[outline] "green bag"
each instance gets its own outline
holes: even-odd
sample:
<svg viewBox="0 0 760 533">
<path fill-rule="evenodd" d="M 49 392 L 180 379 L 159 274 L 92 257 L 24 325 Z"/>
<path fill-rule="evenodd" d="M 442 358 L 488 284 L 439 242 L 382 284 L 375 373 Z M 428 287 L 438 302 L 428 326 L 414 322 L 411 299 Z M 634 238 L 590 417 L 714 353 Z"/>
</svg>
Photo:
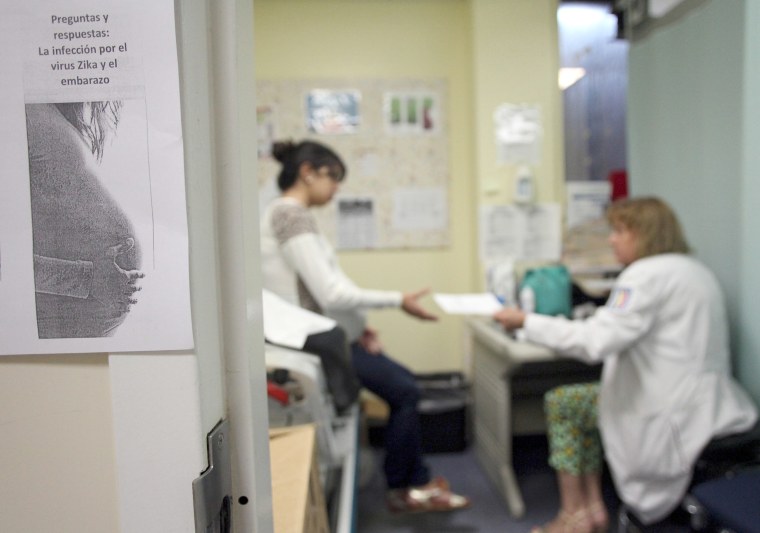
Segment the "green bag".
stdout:
<svg viewBox="0 0 760 533">
<path fill-rule="evenodd" d="M 521 290 L 526 287 L 532 289 L 534 297 L 535 313 L 554 316 L 559 315 L 570 317 L 572 312 L 572 286 L 570 274 L 565 265 L 551 265 L 528 270 L 523 277 L 520 286 Z"/>
</svg>

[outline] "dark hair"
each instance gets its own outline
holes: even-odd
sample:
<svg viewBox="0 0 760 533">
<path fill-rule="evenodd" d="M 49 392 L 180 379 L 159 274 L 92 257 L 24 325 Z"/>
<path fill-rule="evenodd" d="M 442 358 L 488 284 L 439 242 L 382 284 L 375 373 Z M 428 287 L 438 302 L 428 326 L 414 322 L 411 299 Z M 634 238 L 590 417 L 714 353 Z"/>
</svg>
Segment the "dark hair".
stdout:
<svg viewBox="0 0 760 533">
<path fill-rule="evenodd" d="M 99 102 L 86 102 L 56 103 L 55 105 L 67 121 L 73 125 L 87 143 L 99 162 L 102 158 L 105 142 L 108 134 L 115 131 L 119 123 L 122 101 L 101 101 Z"/>
<path fill-rule="evenodd" d="M 644 197 L 618 200 L 610 205 L 607 211 L 608 222 L 612 225 L 619 224 L 636 234 L 638 241 L 637 257 L 641 258 L 664 253 L 677 253 L 688 254 L 690 250 L 676 215 L 670 207 L 661 199 L 654 197 Z"/>
<path fill-rule="evenodd" d="M 328 167 L 332 178 L 339 182 L 345 178 L 346 168 L 340 157 L 330 148 L 322 144 L 312 141 L 302 141 L 297 144 L 290 140 L 273 142 L 272 155 L 282 166 L 277 181 L 280 190 L 285 191 L 294 185 L 298 177 L 299 170 L 302 164 L 307 163 L 317 170 L 323 167 Z"/>
</svg>

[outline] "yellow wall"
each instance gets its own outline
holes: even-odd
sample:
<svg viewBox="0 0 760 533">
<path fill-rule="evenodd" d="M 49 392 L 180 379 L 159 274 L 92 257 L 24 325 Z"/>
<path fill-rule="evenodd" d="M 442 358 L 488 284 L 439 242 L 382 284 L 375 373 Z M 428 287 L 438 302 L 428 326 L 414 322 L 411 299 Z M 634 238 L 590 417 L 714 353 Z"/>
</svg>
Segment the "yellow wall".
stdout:
<svg viewBox="0 0 760 533">
<path fill-rule="evenodd" d="M 540 201 L 562 201 L 564 192 L 564 153 L 563 149 L 561 93 L 558 89 L 559 50 L 556 19 L 557 0 L 472 0 L 474 48 L 473 69 L 476 127 L 475 157 L 479 184 L 478 198 L 482 204 L 498 204 L 512 201 L 516 166 L 496 164 L 496 145 L 493 140 L 493 111 L 502 103 L 537 105 L 540 109 L 543 127 L 541 162 L 533 168 L 536 186 L 536 198 Z"/>
<path fill-rule="evenodd" d="M 410 290 L 426 287 L 438 292 L 469 292 L 481 289 L 481 269 L 477 257 L 477 207 L 480 202 L 507 202 L 512 168 L 496 168 L 493 140 L 492 112 L 500 102 L 540 104 L 545 122 L 544 162 L 536 171 L 540 199 L 558 199 L 555 181 L 561 179 L 559 95 L 556 88 L 557 49 L 555 0 L 256 0 L 254 7 L 256 72 L 259 79 L 360 77 L 369 78 L 446 78 L 449 85 L 450 245 L 444 249 L 353 252 L 341 252 L 341 265 L 359 285 L 370 288 Z M 372 312 L 369 324 L 378 329 L 389 353 L 416 371 L 462 369 L 466 348 L 464 323 L 460 317 L 441 316 L 440 322 L 421 324 L 398 311 Z M 437 309 L 431 298 L 427 300 L 430 308 Z"/>
</svg>

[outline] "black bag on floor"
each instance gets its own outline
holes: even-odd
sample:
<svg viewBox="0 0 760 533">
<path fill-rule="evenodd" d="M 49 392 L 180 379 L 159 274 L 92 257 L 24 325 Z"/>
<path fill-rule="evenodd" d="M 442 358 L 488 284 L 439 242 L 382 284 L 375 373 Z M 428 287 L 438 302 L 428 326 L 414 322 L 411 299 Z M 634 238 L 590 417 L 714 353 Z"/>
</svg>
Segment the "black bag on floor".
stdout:
<svg viewBox="0 0 760 533">
<path fill-rule="evenodd" d="M 460 452 L 465 450 L 469 442 L 469 416 L 470 396 L 469 387 L 462 373 L 456 372 L 445 372 L 441 373 L 419 374 L 414 376 L 420 389 L 420 399 L 418 406 L 422 436 L 423 452 L 428 453 L 437 453 Z"/>
</svg>

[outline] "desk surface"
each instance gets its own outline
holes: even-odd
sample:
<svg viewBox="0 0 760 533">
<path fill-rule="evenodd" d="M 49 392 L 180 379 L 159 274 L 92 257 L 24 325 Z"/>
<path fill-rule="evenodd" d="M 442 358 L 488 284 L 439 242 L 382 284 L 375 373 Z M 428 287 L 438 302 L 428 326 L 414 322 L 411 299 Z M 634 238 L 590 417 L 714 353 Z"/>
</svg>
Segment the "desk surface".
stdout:
<svg viewBox="0 0 760 533">
<path fill-rule="evenodd" d="M 324 533 L 328 532 L 326 508 L 317 466 L 315 462 L 316 432 L 313 424 L 270 429 L 270 450 L 272 493 L 272 505 L 274 524 L 276 532 L 290 533 L 313 532 Z"/>
<path fill-rule="evenodd" d="M 516 340 L 505 332 L 501 327 L 491 319 L 481 318 L 469 318 L 468 324 L 477 340 L 487 345 L 493 353 L 500 355 L 514 363 L 524 363 L 556 360 L 561 358 L 554 351 L 546 347 L 529 342 Z"/>
</svg>

